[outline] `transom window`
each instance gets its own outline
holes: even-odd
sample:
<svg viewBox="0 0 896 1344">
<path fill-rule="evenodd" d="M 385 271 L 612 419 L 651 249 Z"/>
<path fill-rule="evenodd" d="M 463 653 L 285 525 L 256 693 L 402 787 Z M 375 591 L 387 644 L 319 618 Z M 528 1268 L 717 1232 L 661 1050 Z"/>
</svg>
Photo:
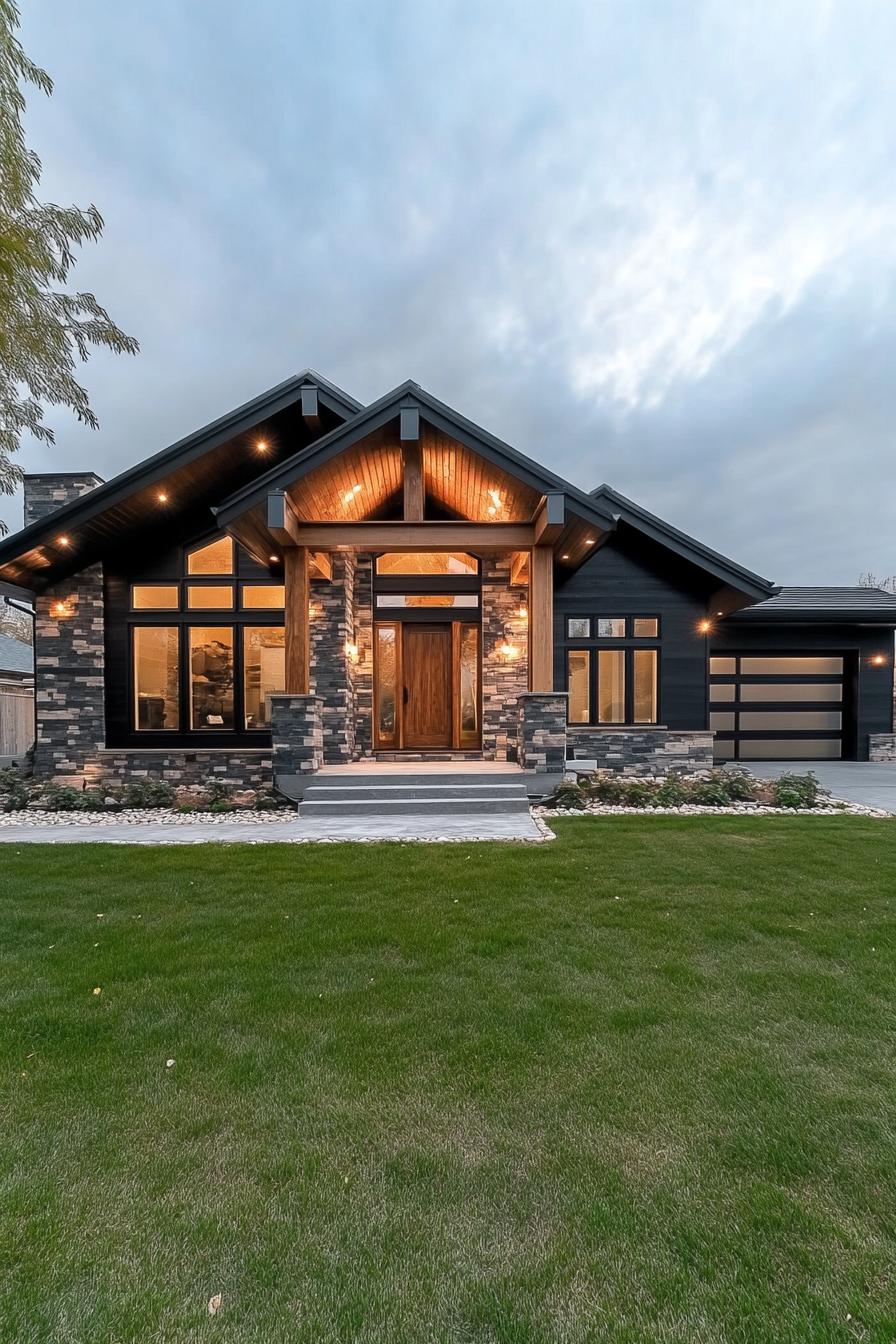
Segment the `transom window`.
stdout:
<svg viewBox="0 0 896 1344">
<path fill-rule="evenodd" d="M 566 636 L 570 640 L 648 639 L 656 639 L 659 635 L 659 618 L 655 616 L 601 616 L 593 618 L 589 616 L 567 616 L 566 621 Z"/>
<path fill-rule="evenodd" d="M 378 556 L 376 560 L 376 574 L 381 575 L 421 576 L 452 575 L 477 575 L 479 571 L 478 561 L 475 557 L 466 553 L 436 552 L 405 553 L 394 552 Z"/>
<path fill-rule="evenodd" d="M 285 661 L 283 614 L 285 591 L 282 581 L 265 582 L 261 577 L 239 583 L 239 573 L 256 568 L 228 537 L 221 537 L 186 552 L 179 581 L 132 584 L 130 592 L 130 641 L 131 727 L 134 732 L 196 734 L 251 732 L 268 728 L 267 696 L 284 689 Z"/>
</svg>

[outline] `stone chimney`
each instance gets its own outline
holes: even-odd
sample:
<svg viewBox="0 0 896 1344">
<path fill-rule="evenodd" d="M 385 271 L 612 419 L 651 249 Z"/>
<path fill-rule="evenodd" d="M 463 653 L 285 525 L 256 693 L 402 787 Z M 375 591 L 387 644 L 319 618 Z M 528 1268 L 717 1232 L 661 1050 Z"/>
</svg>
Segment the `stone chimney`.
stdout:
<svg viewBox="0 0 896 1344">
<path fill-rule="evenodd" d="M 72 501 L 86 494 L 105 482 L 93 472 L 55 473 L 25 474 L 24 479 L 24 526 L 28 525 L 45 517 Z"/>
</svg>

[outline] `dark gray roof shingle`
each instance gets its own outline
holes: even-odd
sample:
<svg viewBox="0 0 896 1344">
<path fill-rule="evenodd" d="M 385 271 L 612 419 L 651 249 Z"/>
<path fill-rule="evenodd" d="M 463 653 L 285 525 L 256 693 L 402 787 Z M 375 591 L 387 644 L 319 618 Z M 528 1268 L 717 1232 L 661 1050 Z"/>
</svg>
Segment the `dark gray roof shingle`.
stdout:
<svg viewBox="0 0 896 1344">
<path fill-rule="evenodd" d="M 896 596 L 878 588 L 823 586 L 783 586 L 779 593 L 753 606 L 739 610 L 726 619 L 733 621 L 741 621 L 797 618 L 822 620 L 828 616 L 839 619 L 852 618 L 858 621 L 869 619 L 879 622 L 890 620 L 896 626 Z"/>
</svg>

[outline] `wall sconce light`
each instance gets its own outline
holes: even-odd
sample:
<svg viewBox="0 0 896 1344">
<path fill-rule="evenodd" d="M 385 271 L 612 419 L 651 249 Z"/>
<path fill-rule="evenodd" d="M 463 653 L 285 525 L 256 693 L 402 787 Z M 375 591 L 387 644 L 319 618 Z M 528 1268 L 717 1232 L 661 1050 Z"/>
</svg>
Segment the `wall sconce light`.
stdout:
<svg viewBox="0 0 896 1344">
<path fill-rule="evenodd" d="M 525 600 L 521 600 L 517 612 L 518 617 L 522 620 L 528 620 L 528 608 Z"/>
<path fill-rule="evenodd" d="M 703 619 L 698 622 L 697 630 L 701 634 L 706 635 L 710 633 L 712 629 L 712 622 L 708 619 Z"/>
<path fill-rule="evenodd" d="M 345 651 L 351 662 L 356 663 L 359 657 L 359 649 L 357 644 L 350 641 L 346 641 L 345 646 Z"/>
<path fill-rule="evenodd" d="M 503 640 L 498 646 L 498 651 L 505 659 L 510 660 L 516 658 L 518 654 L 518 650 L 513 638 L 513 630 L 509 624 L 504 625 Z"/>
<path fill-rule="evenodd" d="M 885 655 L 879 653 L 871 656 L 871 661 L 872 665 L 880 667 L 886 665 L 887 660 Z"/>
<path fill-rule="evenodd" d="M 69 601 L 61 599 L 52 602 L 50 605 L 50 614 L 57 619 L 64 619 L 70 617 L 73 613 L 73 609 Z"/>
</svg>

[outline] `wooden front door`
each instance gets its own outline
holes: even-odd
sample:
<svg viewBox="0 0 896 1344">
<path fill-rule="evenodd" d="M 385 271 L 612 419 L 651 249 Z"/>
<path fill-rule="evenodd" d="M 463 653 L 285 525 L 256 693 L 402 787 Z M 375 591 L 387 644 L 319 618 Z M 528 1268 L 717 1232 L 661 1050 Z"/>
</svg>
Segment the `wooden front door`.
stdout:
<svg viewBox="0 0 896 1344">
<path fill-rule="evenodd" d="M 451 628 L 450 624 L 430 625 L 406 623 L 403 632 L 404 728 L 404 747 L 409 748 L 450 748 L 452 737 L 451 686 Z"/>
</svg>

